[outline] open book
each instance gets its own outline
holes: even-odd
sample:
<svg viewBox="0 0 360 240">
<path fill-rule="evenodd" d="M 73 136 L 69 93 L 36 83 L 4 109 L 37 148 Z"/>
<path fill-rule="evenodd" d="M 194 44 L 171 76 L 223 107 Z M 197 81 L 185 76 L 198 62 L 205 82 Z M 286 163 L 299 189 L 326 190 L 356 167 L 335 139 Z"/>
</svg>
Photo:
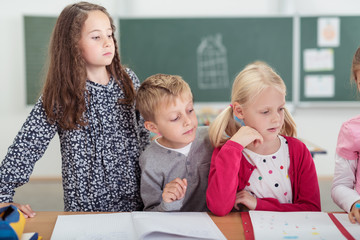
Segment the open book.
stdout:
<svg viewBox="0 0 360 240">
<path fill-rule="evenodd" d="M 173 212 L 169 213 L 157 212 L 129 212 L 125 213 L 93 214 L 71 215 L 62 215 L 58 216 L 52 235 L 51 240 L 75 239 L 80 240 L 104 239 L 108 240 L 131 239 L 226 239 L 207 213 L 199 212 Z"/>
<path fill-rule="evenodd" d="M 241 213 L 245 234 L 246 239 L 265 239 L 269 240 L 274 239 L 295 239 L 299 240 L 304 239 L 334 239 L 338 240 L 345 239 L 360 239 L 360 223 L 351 224 L 346 213 L 340 213 L 336 214 L 323 212 L 283 212 L 261 211 L 251 211 L 247 213 Z"/>
</svg>

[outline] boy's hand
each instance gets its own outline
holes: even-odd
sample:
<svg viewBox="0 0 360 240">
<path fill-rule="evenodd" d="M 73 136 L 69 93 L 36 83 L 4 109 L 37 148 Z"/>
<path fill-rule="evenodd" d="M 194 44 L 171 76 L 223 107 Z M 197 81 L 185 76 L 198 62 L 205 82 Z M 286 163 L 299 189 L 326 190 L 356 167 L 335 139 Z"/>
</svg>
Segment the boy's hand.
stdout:
<svg viewBox="0 0 360 240">
<path fill-rule="evenodd" d="M 35 217 L 36 213 L 31 209 L 30 205 L 27 204 L 25 205 L 20 204 L 16 203 L 0 203 L 0 208 L 5 207 L 11 205 L 13 205 L 17 207 L 23 214 L 25 218 L 28 218 Z"/>
<path fill-rule="evenodd" d="M 162 195 L 163 201 L 169 203 L 183 198 L 185 195 L 186 190 L 187 186 L 187 181 L 184 177 L 184 179 L 177 178 L 172 181 L 166 184 Z"/>
<path fill-rule="evenodd" d="M 356 202 L 352 205 L 352 206 L 350 211 L 348 215 L 350 222 L 354 224 L 355 223 L 357 222 L 360 223 L 360 207 L 359 209 L 360 200 Z"/>
<path fill-rule="evenodd" d="M 246 206 L 249 210 L 253 210 L 256 208 L 257 202 L 256 198 L 250 194 L 250 193 L 245 190 L 241 190 L 243 191 L 237 192 L 236 196 L 236 200 L 234 206 L 235 209 L 239 210 L 238 204 L 242 204 Z"/>
<path fill-rule="evenodd" d="M 230 140 L 234 141 L 242 145 L 244 148 L 250 144 L 253 143 L 255 148 L 258 144 L 262 144 L 263 142 L 263 138 L 261 134 L 258 131 L 251 127 L 247 126 L 242 126 L 231 138 Z"/>
</svg>

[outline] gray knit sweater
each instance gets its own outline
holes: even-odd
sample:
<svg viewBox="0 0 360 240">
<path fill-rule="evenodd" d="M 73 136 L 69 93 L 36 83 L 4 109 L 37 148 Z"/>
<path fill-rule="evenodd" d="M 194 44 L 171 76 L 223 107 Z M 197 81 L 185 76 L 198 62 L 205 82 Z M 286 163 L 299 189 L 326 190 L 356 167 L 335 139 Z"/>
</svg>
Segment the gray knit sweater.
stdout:
<svg viewBox="0 0 360 240">
<path fill-rule="evenodd" d="M 198 127 L 195 139 L 191 146 L 190 152 L 187 157 L 181 153 L 164 148 L 160 146 L 154 141 L 149 145 L 139 158 L 141 170 L 141 196 L 144 203 L 144 211 L 208 211 L 206 204 L 206 192 L 208 181 L 208 176 L 213 148 L 212 147 L 208 135 L 208 127 Z M 165 185 L 178 177 L 182 179 L 186 178 L 188 182 L 186 193 L 184 198 L 171 203 L 167 203 L 162 200 L 162 193 Z"/>
</svg>

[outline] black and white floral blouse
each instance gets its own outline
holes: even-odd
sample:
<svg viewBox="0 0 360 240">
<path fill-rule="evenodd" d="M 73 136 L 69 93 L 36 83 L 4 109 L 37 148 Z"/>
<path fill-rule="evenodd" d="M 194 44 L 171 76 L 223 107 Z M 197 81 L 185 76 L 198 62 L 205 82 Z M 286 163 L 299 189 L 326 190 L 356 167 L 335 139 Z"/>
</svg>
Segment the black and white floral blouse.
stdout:
<svg viewBox="0 0 360 240">
<path fill-rule="evenodd" d="M 40 159 L 47 148 L 49 143 L 57 132 L 60 138 L 62 161 L 62 173 L 65 211 L 126 211 L 141 210 L 143 206 L 140 196 L 140 170 L 138 162 L 138 157 L 149 141 L 149 134 L 144 127 L 143 120 L 135 109 L 135 105 L 130 106 L 117 103 L 118 99 L 124 97 L 122 90 L 112 78 L 107 85 L 101 85 L 87 80 L 87 86 L 89 101 L 85 101 L 87 107 L 85 114 L 88 121 L 88 125 L 77 130 L 63 130 L 56 124 L 50 124 L 47 120 L 43 106 L 41 96 L 10 147 L 6 156 L 0 166 L 0 202 L 12 202 L 15 188 L 21 186 L 28 181 L 36 161 Z M 131 70 L 126 69 L 133 82 L 136 90 L 140 84 L 138 77 Z"/>
</svg>

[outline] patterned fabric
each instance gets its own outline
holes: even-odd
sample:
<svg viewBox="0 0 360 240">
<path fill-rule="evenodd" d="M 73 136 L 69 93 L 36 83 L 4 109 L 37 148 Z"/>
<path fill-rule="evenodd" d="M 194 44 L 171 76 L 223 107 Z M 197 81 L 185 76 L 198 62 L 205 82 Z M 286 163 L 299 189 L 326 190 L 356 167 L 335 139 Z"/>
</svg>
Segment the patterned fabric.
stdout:
<svg viewBox="0 0 360 240">
<path fill-rule="evenodd" d="M 116 82 L 111 78 L 108 84 L 104 86 L 87 80 L 86 105 L 85 115 L 88 120 L 88 125 L 77 130 L 63 130 L 56 124 L 50 124 L 47 120 L 41 97 L 35 105 L 29 116 L 16 137 L 0 167 L 0 202 L 12 202 L 15 188 L 22 185 L 28 181 L 36 161 L 40 159 L 54 135 L 58 133 L 60 140 L 62 160 L 62 173 L 65 211 L 126 211 L 141 210 L 143 206 L 140 196 L 140 170 L 138 160 L 141 151 L 145 148 L 149 141 L 149 134 L 144 127 L 143 120 L 135 109 L 135 105 L 130 106 L 117 103 L 119 98 L 124 98 L 124 94 Z M 131 70 L 126 69 L 133 82 L 136 90 L 140 84 L 138 77 Z"/>
<path fill-rule="evenodd" d="M 280 142 L 281 144 L 279 149 L 274 154 L 266 155 L 261 155 L 254 152 L 246 148 L 243 151 L 244 155 L 249 162 L 256 167 L 250 177 L 246 185 L 245 189 L 253 195 L 258 198 L 273 198 L 277 199 L 281 203 L 292 203 L 292 194 L 291 183 L 288 174 L 290 162 L 289 152 L 287 142 L 285 138 L 279 135 Z"/>
</svg>

